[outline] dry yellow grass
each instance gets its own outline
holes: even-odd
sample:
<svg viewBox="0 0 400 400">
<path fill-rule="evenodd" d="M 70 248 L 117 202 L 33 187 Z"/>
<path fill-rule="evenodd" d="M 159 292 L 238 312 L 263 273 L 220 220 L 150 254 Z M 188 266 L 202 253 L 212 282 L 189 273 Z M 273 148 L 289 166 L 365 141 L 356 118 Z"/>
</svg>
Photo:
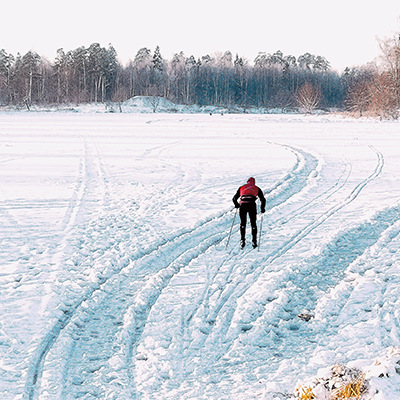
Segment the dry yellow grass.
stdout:
<svg viewBox="0 0 400 400">
<path fill-rule="evenodd" d="M 349 383 L 339 388 L 332 391 L 332 400 L 353 399 L 360 399 L 362 393 L 362 389 L 365 379 L 365 373 L 361 373 L 356 379 Z"/>
</svg>

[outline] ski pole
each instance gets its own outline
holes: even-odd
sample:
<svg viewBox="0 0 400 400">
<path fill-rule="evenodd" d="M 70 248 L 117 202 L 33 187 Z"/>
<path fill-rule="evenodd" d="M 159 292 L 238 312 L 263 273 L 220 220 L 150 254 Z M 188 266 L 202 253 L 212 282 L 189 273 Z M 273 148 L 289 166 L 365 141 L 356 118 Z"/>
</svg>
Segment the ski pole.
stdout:
<svg viewBox="0 0 400 400">
<path fill-rule="evenodd" d="M 237 209 L 238 211 L 237 207 L 236 209 L 233 220 L 230 231 L 228 238 L 227 245 L 226 243 L 226 247 L 227 249 L 230 239 L 231 235 L 235 220 L 237 213 Z"/>
<path fill-rule="evenodd" d="M 258 251 L 259 251 L 261 243 L 261 238 L 262 228 L 263 216 L 263 212 L 261 215 L 260 227 L 259 240 L 258 247 Z"/>
</svg>

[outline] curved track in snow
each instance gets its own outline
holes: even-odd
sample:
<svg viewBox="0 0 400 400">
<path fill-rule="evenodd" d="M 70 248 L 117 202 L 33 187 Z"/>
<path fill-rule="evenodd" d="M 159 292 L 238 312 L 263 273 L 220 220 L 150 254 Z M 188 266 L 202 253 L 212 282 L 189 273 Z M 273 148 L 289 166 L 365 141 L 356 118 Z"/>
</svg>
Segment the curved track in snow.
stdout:
<svg viewBox="0 0 400 400">
<path fill-rule="evenodd" d="M 340 334 L 339 322 L 353 305 L 354 287 L 344 281 L 345 272 L 353 265 L 355 270 L 365 254 L 397 239 L 400 210 L 398 205 L 381 210 L 367 220 L 352 218 L 349 226 L 347 212 L 382 174 L 385 162 L 383 153 L 371 146 L 364 156 L 367 166 L 358 171 L 356 161 L 338 154 L 327 160 L 328 150 L 311 149 L 300 141 L 266 140 L 261 134 L 247 146 L 251 149 L 258 146 L 256 176 L 258 181 L 269 182 L 263 187 L 267 202 L 260 250 L 239 249 L 238 219 L 235 224 L 229 248 L 225 247 L 233 216 L 232 207 L 215 207 L 197 221 L 189 213 L 203 207 L 196 199 L 215 199 L 222 193 L 232 195 L 242 176 L 222 179 L 204 171 L 207 160 L 207 140 L 199 136 L 192 142 L 185 137 L 184 128 L 173 126 L 171 137 L 160 135 L 160 143 L 155 143 L 153 137 L 145 136 L 129 147 L 130 129 L 128 124 L 123 146 L 127 161 L 133 151 L 137 159 L 119 166 L 120 159 L 112 154 L 112 140 L 109 149 L 101 133 L 75 133 L 81 147 L 75 181 L 71 187 L 69 199 L 32 203 L 32 208 L 65 207 L 65 213 L 54 232 L 54 246 L 42 256 L 32 252 L 24 262 L 37 264 L 35 272 L 7 285 L 39 287 L 42 278 L 54 293 L 47 293 L 49 303 L 41 304 L 42 329 L 31 339 L 27 369 L 23 351 L 16 355 L 25 375 L 18 379 L 26 400 L 150 398 L 154 399 L 199 398 L 254 398 L 255 392 L 264 390 L 266 376 L 279 380 L 279 371 L 292 361 L 304 366 L 319 344 L 335 345 L 324 338 L 325 325 L 303 323 L 296 315 L 303 312 L 329 320 L 330 337 Z M 271 147 L 283 149 L 289 154 L 287 168 L 272 173 L 262 165 L 262 148 L 272 157 Z M 13 204 L 0 203 L 0 217 L 11 226 L 20 226 L 13 209 L 30 207 L 22 200 Z M 204 157 L 188 161 L 191 149 L 199 144 L 206 148 Z M 41 260 L 48 260 L 48 272 L 39 268 Z M 333 301 L 334 290 L 342 292 L 340 301 Z M 135 176 L 137 167 L 137 180 L 127 183 L 125 176 Z M 159 128 L 147 124 L 155 138 Z M 245 384 L 253 387 L 248 394 L 242 392 Z M 382 291 L 391 291 L 390 285 L 382 285 Z M 392 326 L 399 327 L 399 321 L 394 317 Z M 216 160 L 221 141 L 217 138 Z M 250 140 L 244 135 L 239 142 Z M 176 225 L 169 230 L 170 220 Z M 332 304 L 328 313 L 325 304 Z"/>
<path fill-rule="evenodd" d="M 117 334 L 119 324 L 113 318 L 99 317 L 105 310 L 107 317 L 109 307 L 122 316 L 126 313 L 135 316 L 133 326 L 124 327 L 125 332 L 135 332 L 130 335 L 126 358 L 131 358 L 139 342 L 149 314 L 161 293 L 168 285 L 172 277 L 211 247 L 216 245 L 225 239 L 231 216 L 228 212 L 202 222 L 196 228 L 170 236 L 157 243 L 145 251 L 130 255 L 130 260 L 125 256 L 117 264 L 104 269 L 84 292 L 73 303 L 69 301 L 60 307 L 61 314 L 37 348 L 28 373 L 26 392 L 28 399 L 34 399 L 38 381 L 42 377 L 47 355 L 67 327 L 71 325 L 69 334 L 75 339 L 68 359 L 79 359 L 79 369 L 73 368 L 73 363 L 67 361 L 66 366 L 69 378 L 62 384 L 72 384 L 68 389 L 64 388 L 59 395 L 65 396 L 67 391 L 71 397 L 74 380 L 71 375 L 83 376 L 84 372 L 81 365 L 82 355 L 90 353 L 92 348 L 98 354 L 97 335 L 85 334 L 86 330 L 105 331 L 111 338 Z M 91 201 L 91 197 L 99 186 L 104 199 L 104 171 L 99 154 L 93 151 L 94 147 L 85 139 L 85 156 L 82 160 L 76 193 L 71 200 L 72 204 L 68 219 L 73 226 L 78 214 Z M 281 202 L 285 201 L 306 186 L 308 177 L 314 172 L 318 161 L 303 151 L 293 150 L 297 160 L 290 172 L 286 174 L 281 183 L 275 185 L 271 192 L 278 192 L 282 185 L 287 188 L 278 194 Z M 77 394 L 96 392 L 96 383 L 91 383 L 91 379 L 81 380 L 77 388 Z M 102 258 L 109 262 L 109 253 L 123 244 L 122 240 L 111 245 L 104 257 L 99 257 L 96 262 L 102 262 Z M 121 276 L 125 278 L 134 274 L 135 279 L 129 286 L 121 288 Z M 94 361 L 104 362 L 108 357 L 89 357 L 90 365 L 89 370 L 92 370 Z M 112 225 L 125 225 L 117 219 L 122 215 L 117 215 Z M 114 281 L 118 288 L 118 296 L 112 295 Z M 135 305 L 128 308 L 126 298 L 131 298 Z M 134 391 L 132 378 L 129 382 L 130 392 Z M 93 244 L 85 242 L 85 247 L 90 248 Z M 98 321 L 98 328 L 93 328 L 94 321 Z M 82 342 L 86 344 L 83 349 L 78 348 Z M 108 221 L 106 227 L 110 227 L 112 221 Z M 101 227 L 91 226 L 95 231 Z M 87 337 L 85 341 L 81 341 L 81 336 Z M 101 334 L 100 341 L 105 341 Z M 96 184 L 95 176 L 100 183 Z M 83 389 L 86 385 L 91 389 Z M 109 326 L 105 327 L 107 319 Z M 216 232 L 210 236 L 210 232 Z"/>
<path fill-rule="evenodd" d="M 74 304 L 62 306 L 62 316 L 58 319 L 37 349 L 37 361 L 33 363 L 28 378 L 27 388 L 28 398 L 33 399 L 39 377 L 43 376 L 46 356 L 61 336 L 61 342 L 70 341 L 68 354 L 65 361 L 64 372 L 60 378 L 61 389 L 58 394 L 61 398 L 100 397 L 104 395 L 104 382 L 112 383 L 108 396 L 118 397 L 116 388 L 122 387 L 124 395 L 139 396 L 142 388 L 137 389 L 137 374 L 135 364 L 147 362 L 147 357 L 137 351 L 141 341 L 151 338 L 149 318 L 162 293 L 169 287 L 172 278 L 196 260 L 208 253 L 225 239 L 231 216 L 227 211 L 220 215 L 202 222 L 196 228 L 170 236 L 143 252 L 125 257 L 123 261 L 104 269 L 95 279 L 90 288 Z M 200 298 L 195 305 L 181 311 L 181 343 L 174 343 L 182 354 L 188 353 L 188 358 L 180 361 L 178 381 L 193 380 L 193 361 L 201 354 L 209 354 L 207 363 L 201 369 L 218 368 L 218 363 L 236 347 L 263 315 L 265 304 L 252 304 L 252 317 L 243 322 L 243 318 L 235 315 L 241 298 L 269 266 L 325 221 L 356 198 L 363 188 L 373 179 L 378 176 L 383 166 L 383 157 L 377 151 L 378 161 L 375 172 L 358 184 L 346 198 L 316 218 L 266 256 L 258 256 L 253 260 L 234 250 L 213 271 L 210 267 L 207 277 L 208 281 Z M 314 157 L 302 150 L 291 148 L 297 160 L 292 169 L 268 191 L 268 210 L 281 205 L 306 188 L 310 177 L 314 176 L 318 163 Z M 334 185 L 291 214 L 290 220 L 300 216 L 316 202 L 327 200 L 332 192 L 344 185 L 341 176 Z M 82 177 L 73 211 L 85 204 L 82 198 L 95 190 Z M 123 239 L 114 243 L 95 262 L 110 263 L 110 252 L 118 256 L 118 249 L 123 243 Z M 201 337 L 185 343 L 185 333 L 192 328 L 200 331 Z M 86 142 L 85 165 L 94 164 Z M 123 226 L 120 215 L 116 214 L 112 225 Z M 199 326 L 196 317 L 203 307 L 206 311 Z M 97 164 L 97 176 L 102 178 L 104 172 Z M 115 364 L 126 373 L 116 373 Z M 93 176 L 94 172 L 89 170 L 84 176 Z M 91 243 L 87 239 L 84 247 L 90 247 Z M 72 211 L 70 219 L 77 218 Z M 105 226 L 112 226 L 110 219 Z M 168 377 L 173 388 L 173 379 Z M 218 282 L 223 274 L 224 281 Z M 216 283 L 220 289 L 215 290 Z"/>
<path fill-rule="evenodd" d="M 235 353 L 251 334 L 251 330 L 258 324 L 258 320 L 263 318 L 265 312 L 270 324 L 272 315 L 272 324 L 276 324 L 277 319 L 292 320 L 297 317 L 295 311 L 289 306 L 290 300 L 285 300 L 288 304 L 287 310 L 282 310 L 282 301 L 279 301 L 279 309 L 273 310 L 275 295 L 267 295 L 257 292 L 254 300 L 248 296 L 245 301 L 240 300 L 252 286 L 256 284 L 266 270 L 315 229 L 319 227 L 329 218 L 356 199 L 364 187 L 381 173 L 383 166 L 383 155 L 376 151 L 377 157 L 377 164 L 373 173 L 357 185 L 343 200 L 320 215 L 274 249 L 267 251 L 267 255 L 250 257 L 252 253 L 238 254 L 231 254 L 221 266 L 217 266 L 213 276 L 207 284 L 207 295 L 202 297 L 195 307 L 185 314 L 183 325 L 186 331 L 199 331 L 201 335 L 194 336 L 187 347 L 180 348 L 180 353 L 188 354 L 188 359 L 182 362 L 183 370 L 178 380 L 188 379 L 187 388 L 191 387 L 196 375 L 193 367 L 199 358 L 205 360 L 201 368 L 203 374 L 226 367 L 235 361 L 226 362 L 227 359 L 235 360 Z M 196 314 L 204 314 L 194 322 Z M 287 284 L 285 275 L 281 286 Z M 304 212 L 304 206 L 299 212 L 299 217 Z M 176 385 L 185 387 L 185 383 L 180 383 Z M 331 195 L 327 190 L 325 197 Z M 222 271 L 225 264 L 227 271 Z M 186 389 L 189 397 L 190 389 Z M 245 350 L 239 354 L 247 353 Z M 260 337 L 264 336 L 261 332 Z M 261 348 L 267 345 L 263 344 Z M 324 283 L 329 286 L 328 282 Z"/>
</svg>

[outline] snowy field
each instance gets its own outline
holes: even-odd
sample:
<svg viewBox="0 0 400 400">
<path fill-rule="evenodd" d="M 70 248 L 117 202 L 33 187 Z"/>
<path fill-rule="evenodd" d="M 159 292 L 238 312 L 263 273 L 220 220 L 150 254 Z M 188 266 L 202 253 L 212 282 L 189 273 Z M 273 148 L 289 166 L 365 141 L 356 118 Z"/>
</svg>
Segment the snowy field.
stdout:
<svg viewBox="0 0 400 400">
<path fill-rule="evenodd" d="M 289 399 L 297 385 L 328 374 L 335 363 L 363 370 L 369 386 L 362 399 L 400 400 L 400 123 L 344 119 L 335 116 L 166 114 L 44 113 L 13 112 L 0 114 L 0 398 L 6 400 L 125 399 Z M 262 233 L 259 249 L 239 249 L 239 222 L 236 216 L 229 246 L 227 240 L 235 214 L 231 200 L 236 190 L 253 175 L 267 198 L 266 213 L 257 217 Z M 318 400 L 331 398 L 319 388 Z"/>
</svg>

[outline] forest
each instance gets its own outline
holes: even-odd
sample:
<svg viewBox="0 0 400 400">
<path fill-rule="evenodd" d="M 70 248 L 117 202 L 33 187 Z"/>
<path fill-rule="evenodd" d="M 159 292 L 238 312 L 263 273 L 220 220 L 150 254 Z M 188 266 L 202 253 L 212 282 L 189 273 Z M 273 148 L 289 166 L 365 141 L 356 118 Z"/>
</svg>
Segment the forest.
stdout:
<svg viewBox="0 0 400 400">
<path fill-rule="evenodd" d="M 32 51 L 16 55 L 8 54 L 4 49 L 0 50 L 0 106 L 13 106 L 30 108 L 33 104 L 46 105 L 91 103 L 96 102 L 122 102 L 135 96 L 160 96 L 178 104 L 211 105 L 229 107 L 241 107 L 244 111 L 250 107 L 272 109 L 277 108 L 285 112 L 299 109 L 310 114 L 316 109 L 329 110 L 346 110 L 358 116 L 372 115 L 398 119 L 400 106 L 400 34 L 393 37 L 379 42 L 381 53 L 379 60 L 366 65 L 348 68 L 340 73 L 332 69 L 329 62 L 324 56 L 307 53 L 299 56 L 285 55 L 279 50 L 272 54 L 261 52 L 251 61 L 227 51 L 203 56 L 197 59 L 182 52 L 174 54 L 171 60 L 164 59 L 158 46 L 153 52 L 147 48 L 139 49 L 135 57 L 124 66 L 119 60 L 117 52 L 111 44 L 106 48 L 97 43 L 69 51 L 58 49 L 54 62 Z"/>
</svg>

